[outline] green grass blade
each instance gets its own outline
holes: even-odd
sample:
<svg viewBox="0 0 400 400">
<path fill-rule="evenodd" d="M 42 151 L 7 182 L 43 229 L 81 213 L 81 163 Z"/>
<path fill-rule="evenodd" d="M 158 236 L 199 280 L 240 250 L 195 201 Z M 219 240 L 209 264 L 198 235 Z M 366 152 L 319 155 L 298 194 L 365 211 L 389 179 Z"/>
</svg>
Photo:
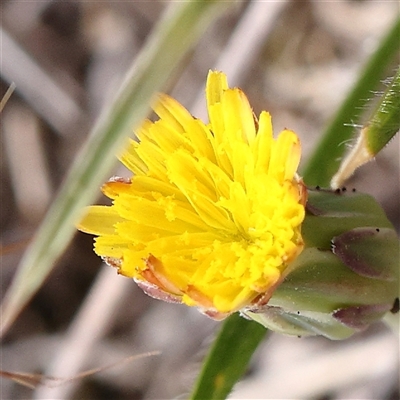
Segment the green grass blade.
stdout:
<svg viewBox="0 0 400 400">
<path fill-rule="evenodd" d="M 400 129 L 400 67 L 381 99 L 370 121 L 366 126 L 367 146 L 370 153 L 376 155 L 392 138 Z"/>
<path fill-rule="evenodd" d="M 303 170 L 302 175 L 307 185 L 313 186 L 318 185 L 325 187 L 329 186 L 330 180 L 339 167 L 340 161 L 347 148 L 342 144 L 352 137 L 353 133 L 352 127 L 345 125 L 357 121 L 359 112 L 364 108 L 370 97 L 372 92 L 378 85 L 383 76 L 386 69 L 400 49 L 400 18 L 398 18 L 381 43 L 362 71 L 358 80 L 350 93 L 341 106 L 333 120 L 328 127 L 314 153 Z"/>
<path fill-rule="evenodd" d="M 216 1 L 198 1 L 172 2 L 162 19 L 154 30 L 143 50 L 129 72 L 121 89 L 108 111 L 98 122 L 91 133 L 88 140 L 70 171 L 67 178 L 56 199 L 23 258 L 2 305 L 1 334 L 5 332 L 21 310 L 43 283 L 50 272 L 56 260 L 66 247 L 75 232 L 74 224 L 78 220 L 83 207 L 94 200 L 99 192 L 99 187 L 109 174 L 126 136 L 130 135 L 133 127 L 146 117 L 151 99 L 155 92 L 161 90 L 176 67 L 190 48 L 194 45 L 211 21 L 235 2 L 223 2 Z"/>
<path fill-rule="evenodd" d="M 337 188 L 343 185 L 346 180 L 352 175 L 357 168 L 373 159 L 377 154 L 392 138 L 398 131 L 400 127 L 400 68 L 381 98 L 369 121 L 359 132 L 357 140 L 350 151 L 346 155 L 341 163 L 338 171 L 331 180 L 331 188 Z"/>
<path fill-rule="evenodd" d="M 246 320 L 237 313 L 235 313 L 228 318 L 224 323 L 203 365 L 203 368 L 193 392 L 190 397 L 190 400 L 210 400 L 225 399 L 231 391 L 234 385 L 245 372 L 252 355 L 260 343 L 266 335 L 268 331 L 261 325 L 253 321 Z"/>
</svg>

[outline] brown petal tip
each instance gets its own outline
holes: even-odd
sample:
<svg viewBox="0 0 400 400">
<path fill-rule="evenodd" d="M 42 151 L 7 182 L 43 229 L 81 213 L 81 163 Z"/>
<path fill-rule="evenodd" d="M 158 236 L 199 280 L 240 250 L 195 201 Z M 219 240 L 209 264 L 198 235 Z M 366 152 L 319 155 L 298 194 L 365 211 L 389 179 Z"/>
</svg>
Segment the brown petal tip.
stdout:
<svg viewBox="0 0 400 400">
<path fill-rule="evenodd" d="M 120 269 L 120 268 L 122 264 L 122 259 L 111 257 L 102 257 L 102 260 L 108 265 L 115 268 Z"/>
<path fill-rule="evenodd" d="M 161 300 L 170 303 L 174 303 L 181 304 L 182 300 L 181 296 L 175 295 L 164 291 L 158 287 L 158 286 L 148 282 L 136 279 L 134 279 L 139 288 L 143 290 L 143 292 L 152 297 L 158 300 Z"/>
</svg>

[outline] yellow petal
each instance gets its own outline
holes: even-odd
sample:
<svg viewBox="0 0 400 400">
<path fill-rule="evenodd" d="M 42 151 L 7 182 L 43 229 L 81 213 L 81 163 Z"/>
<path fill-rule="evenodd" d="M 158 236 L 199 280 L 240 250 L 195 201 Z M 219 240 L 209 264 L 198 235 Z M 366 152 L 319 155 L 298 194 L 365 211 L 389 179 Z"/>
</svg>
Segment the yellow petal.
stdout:
<svg viewBox="0 0 400 400">
<path fill-rule="evenodd" d="M 124 195 L 117 198 L 114 204 L 115 208 L 120 215 L 126 219 L 145 226 L 158 228 L 173 233 L 195 232 L 201 229 L 206 229 L 207 227 L 197 214 L 186 209 L 180 209 L 179 217 L 174 220 L 168 220 L 165 207 L 159 203 L 136 196 Z"/>
<path fill-rule="evenodd" d="M 115 199 L 117 197 L 122 193 L 129 192 L 131 186 L 130 182 L 125 181 L 121 178 L 122 179 L 115 180 L 111 180 L 103 185 L 101 189 L 104 195 L 105 195 L 111 199 Z"/>
<path fill-rule="evenodd" d="M 269 166 L 269 174 L 275 177 L 280 183 L 287 179 L 292 180 L 300 160 L 300 141 L 296 134 L 292 131 L 288 130 L 284 130 L 279 135 L 276 141 L 273 145 L 273 149 L 271 152 L 271 158 Z"/>
<path fill-rule="evenodd" d="M 118 235 L 102 235 L 95 239 L 95 243 L 94 247 L 96 254 L 103 257 L 107 257 L 119 259 L 122 259 L 125 251 L 129 248 L 130 243 L 126 241 Z"/>
<path fill-rule="evenodd" d="M 228 84 L 226 75 L 221 72 L 217 71 L 209 71 L 207 79 L 206 88 L 206 92 L 207 108 L 221 101 L 221 97 L 224 90 L 228 89 Z"/>
<path fill-rule="evenodd" d="M 81 221 L 77 224 L 77 228 L 83 232 L 88 233 L 95 235 L 110 235 L 115 233 L 114 225 L 118 223 L 124 221 L 124 220 L 114 208 L 109 206 L 90 206 L 85 209 L 85 213 Z"/>
<path fill-rule="evenodd" d="M 273 133 L 272 128 L 271 117 L 269 113 L 263 111 L 260 115 L 259 122 L 259 126 L 256 138 L 254 142 L 253 149 L 255 160 L 255 173 L 266 172 L 268 171 L 270 159 L 271 149 L 273 138 Z"/>
<path fill-rule="evenodd" d="M 137 149 L 140 144 L 130 138 L 127 148 L 119 158 L 122 163 L 130 170 L 137 175 L 144 175 L 148 172 L 148 168 L 144 162 L 141 159 L 137 153 Z"/>
<path fill-rule="evenodd" d="M 160 120 L 155 122 L 153 126 L 150 130 L 151 135 L 154 142 L 155 142 L 162 152 L 166 153 L 170 153 L 174 151 L 179 148 L 182 148 L 192 153 L 193 151 L 193 147 L 188 139 L 180 132 L 171 126 L 166 123 L 166 121 Z"/>
<path fill-rule="evenodd" d="M 240 89 L 235 88 L 235 89 L 226 90 L 223 94 L 221 99 L 222 107 L 222 117 L 224 121 L 225 134 L 227 135 L 227 140 L 236 139 L 248 143 L 252 143 L 255 138 L 256 131 L 255 128 L 255 123 L 253 113 L 247 98 Z"/>
<path fill-rule="evenodd" d="M 202 163 L 195 159 L 187 152 L 179 150 L 174 153 L 167 161 L 168 174 L 169 180 L 178 187 L 182 193 L 185 193 L 185 189 L 197 191 L 215 200 L 215 191 L 214 182 Z"/>
<path fill-rule="evenodd" d="M 169 182 L 162 181 L 153 177 L 145 176 L 136 176 L 132 178 L 132 182 L 130 185 L 129 191 L 132 195 L 145 197 L 150 200 L 155 200 L 161 196 L 166 197 L 172 197 L 180 201 L 185 201 L 185 196 L 179 191 L 177 187 Z"/>
<path fill-rule="evenodd" d="M 193 119 L 190 113 L 179 103 L 176 100 L 165 94 L 158 94 L 158 100 L 154 106 L 154 110 L 163 122 L 175 130 L 180 133 L 186 132 L 188 127 Z"/>
</svg>

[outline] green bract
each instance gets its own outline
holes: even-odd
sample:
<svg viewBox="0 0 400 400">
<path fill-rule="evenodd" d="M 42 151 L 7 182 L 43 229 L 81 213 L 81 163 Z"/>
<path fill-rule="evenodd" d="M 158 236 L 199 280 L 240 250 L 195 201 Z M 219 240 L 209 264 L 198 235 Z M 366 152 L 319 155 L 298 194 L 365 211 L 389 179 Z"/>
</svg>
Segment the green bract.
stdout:
<svg viewBox="0 0 400 400">
<path fill-rule="evenodd" d="M 358 331 L 366 328 L 369 324 L 382 318 L 384 314 L 392 309 L 398 298 L 399 288 L 399 242 L 395 231 L 377 202 L 370 195 L 353 192 L 348 192 L 344 189 L 334 191 L 317 189 L 308 191 L 307 213 L 302 230 L 305 246 L 304 252 L 292 263 L 292 271 L 274 293 L 267 306 L 259 310 L 244 313 L 246 316 L 277 332 L 292 335 L 322 335 L 332 339 L 344 339 Z"/>
</svg>

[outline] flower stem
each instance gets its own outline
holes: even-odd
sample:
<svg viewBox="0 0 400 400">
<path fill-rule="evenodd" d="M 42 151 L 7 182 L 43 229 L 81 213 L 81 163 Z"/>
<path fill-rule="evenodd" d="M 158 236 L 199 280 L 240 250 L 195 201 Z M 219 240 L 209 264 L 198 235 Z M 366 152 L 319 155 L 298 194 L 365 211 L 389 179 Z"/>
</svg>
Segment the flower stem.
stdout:
<svg viewBox="0 0 400 400">
<path fill-rule="evenodd" d="M 220 331 L 204 363 L 193 392 L 189 398 L 191 400 L 201 400 L 205 399 L 210 400 L 225 399 L 238 379 L 243 375 L 254 351 L 265 337 L 268 332 L 263 326 L 253 321 L 246 320 L 237 313 L 230 316 L 225 322 Z"/>
</svg>

